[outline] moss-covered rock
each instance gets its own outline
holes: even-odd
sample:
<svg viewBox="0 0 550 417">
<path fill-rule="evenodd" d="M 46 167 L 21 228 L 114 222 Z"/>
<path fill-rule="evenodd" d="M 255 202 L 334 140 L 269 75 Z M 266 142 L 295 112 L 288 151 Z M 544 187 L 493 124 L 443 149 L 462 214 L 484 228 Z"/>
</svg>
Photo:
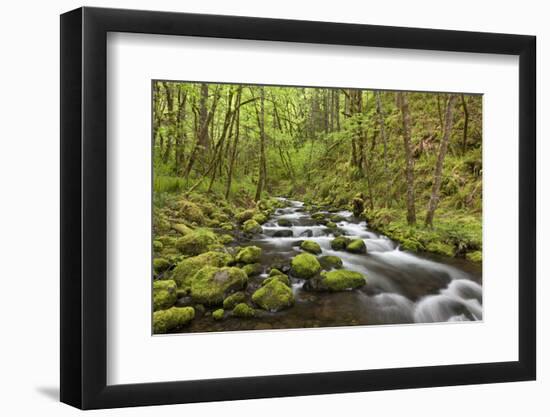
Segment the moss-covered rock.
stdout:
<svg viewBox="0 0 550 417">
<path fill-rule="evenodd" d="M 237 304 L 242 303 L 246 301 L 246 295 L 244 292 L 240 291 L 241 292 L 237 292 L 230 295 L 224 299 L 223 304 L 224 309 L 228 310 L 232 310 Z"/>
<path fill-rule="evenodd" d="M 234 239 L 233 236 L 232 236 L 228 234 L 222 234 L 224 235 L 220 235 L 218 238 L 221 244 L 227 244 L 233 242 Z"/>
<path fill-rule="evenodd" d="M 326 216 L 326 213 L 318 212 L 313 214 L 312 213 L 311 217 L 313 220 L 320 221 L 324 221 Z"/>
<path fill-rule="evenodd" d="M 287 275 L 283 274 L 279 275 L 277 275 L 271 276 L 265 279 L 261 284 L 263 286 L 264 286 L 270 283 L 271 281 L 276 280 L 277 280 L 290 287 L 290 280 Z"/>
<path fill-rule="evenodd" d="M 174 247 L 177 240 L 175 237 L 167 235 L 161 235 L 156 238 L 156 241 L 160 242 L 165 250 L 167 247 Z"/>
<path fill-rule="evenodd" d="M 277 224 L 282 227 L 290 227 L 292 226 L 292 222 L 288 219 L 282 218 L 277 221 Z"/>
<path fill-rule="evenodd" d="M 367 252 L 366 246 L 363 240 L 361 239 L 355 239 L 348 243 L 346 247 L 346 251 L 357 254 L 363 254 Z"/>
<path fill-rule="evenodd" d="M 183 218 L 187 221 L 192 223 L 203 224 L 205 221 L 205 217 L 203 212 L 201 208 L 195 203 L 191 201 L 187 200 L 181 200 L 177 206 L 179 216 Z"/>
<path fill-rule="evenodd" d="M 360 192 L 359 194 L 355 195 L 351 202 L 352 210 L 354 216 L 359 217 L 363 212 L 365 207 L 364 206 L 364 198 L 363 196 Z"/>
<path fill-rule="evenodd" d="M 330 291 L 341 291 L 349 289 L 353 289 L 358 288 L 366 284 L 366 280 L 362 274 L 358 272 L 346 270 L 334 270 L 336 271 L 324 272 L 321 273 L 321 281 L 323 285 Z"/>
<path fill-rule="evenodd" d="M 245 303 L 238 303 L 234 308 L 232 312 L 235 317 L 244 318 L 251 318 L 255 316 L 256 314 L 254 308 L 251 307 Z"/>
<path fill-rule="evenodd" d="M 332 214 L 330 217 L 330 221 L 334 223 L 336 223 L 344 221 L 345 219 L 344 217 L 338 214 Z"/>
<path fill-rule="evenodd" d="M 271 276 L 281 275 L 285 275 L 284 273 L 277 268 L 271 268 L 269 272 L 268 276 L 273 277 Z"/>
<path fill-rule="evenodd" d="M 205 229 L 198 229 L 180 238 L 176 242 L 176 248 L 183 254 L 191 256 L 195 256 L 208 251 L 212 245 L 219 244 L 217 237 L 212 231 Z"/>
<path fill-rule="evenodd" d="M 171 307 L 171 308 L 154 312 L 153 317 L 153 334 L 162 334 L 166 332 L 183 326 L 190 322 L 195 316 L 195 311 L 193 307 Z"/>
<path fill-rule="evenodd" d="M 162 251 L 164 247 L 163 243 L 159 240 L 154 240 L 153 243 L 153 248 L 154 252 L 158 253 Z"/>
<path fill-rule="evenodd" d="M 252 298 L 253 302 L 265 310 L 273 312 L 288 308 L 294 304 L 294 298 L 292 290 L 286 285 L 281 282 L 277 279 L 274 279 L 260 288 L 253 293 Z"/>
<path fill-rule="evenodd" d="M 262 232 L 262 228 L 259 223 L 255 220 L 254 219 L 250 219 L 250 220 L 245 221 L 242 226 L 242 229 L 245 233 L 250 234 L 257 234 Z"/>
<path fill-rule="evenodd" d="M 223 230 L 226 231 L 233 231 L 234 229 L 234 227 L 232 223 L 226 222 L 225 223 L 221 223 L 219 227 Z"/>
<path fill-rule="evenodd" d="M 293 258 L 291 262 L 291 274 L 296 277 L 304 279 L 308 279 L 314 276 L 321 270 L 321 266 L 316 258 L 312 255 L 308 253 L 301 253 Z"/>
<path fill-rule="evenodd" d="M 153 231 L 156 236 L 164 234 L 170 232 L 170 223 L 167 218 L 165 214 L 159 209 L 155 208 L 153 212 Z"/>
<path fill-rule="evenodd" d="M 337 227 L 336 223 L 335 223 L 331 221 L 330 221 L 328 222 L 327 222 L 325 226 L 330 229 L 333 229 Z"/>
<path fill-rule="evenodd" d="M 320 245 L 313 241 L 305 240 L 301 243 L 300 248 L 303 250 L 309 252 L 313 254 L 320 254 L 322 251 Z"/>
<path fill-rule="evenodd" d="M 154 258 L 153 261 L 153 269 L 156 274 L 162 273 L 163 272 L 169 269 L 171 265 L 169 261 L 163 258 Z"/>
<path fill-rule="evenodd" d="M 191 288 L 191 296 L 194 302 L 209 305 L 221 304 L 226 296 L 233 291 L 239 290 L 245 287 L 248 279 L 246 274 L 240 269 L 235 267 L 226 267 L 220 268 L 207 266 L 198 271 L 192 279 Z"/>
<path fill-rule="evenodd" d="M 212 316 L 214 320 L 222 320 L 224 317 L 224 309 L 220 309 L 222 308 L 218 309 L 217 308 L 214 312 L 213 310 Z"/>
<path fill-rule="evenodd" d="M 342 268 L 343 264 L 343 263 L 342 259 L 336 256 L 328 255 L 327 256 L 323 256 L 319 258 L 319 261 L 323 269 L 337 269 Z"/>
<path fill-rule="evenodd" d="M 219 267 L 227 266 L 233 261 L 233 257 L 227 253 L 210 251 L 197 256 L 185 259 L 178 263 L 172 274 L 172 278 L 176 283 L 180 289 L 188 291 L 190 290 L 192 281 L 195 274 L 201 269 L 206 266 Z"/>
<path fill-rule="evenodd" d="M 352 241 L 348 238 L 344 236 L 338 236 L 330 242 L 331 246 L 332 249 L 335 250 L 340 251 L 344 251 L 349 243 Z"/>
<path fill-rule="evenodd" d="M 157 310 L 169 308 L 175 304 L 177 297 L 177 288 L 176 283 L 172 280 L 157 280 L 153 282 L 153 307 L 155 311 Z"/>
<path fill-rule="evenodd" d="M 255 263 L 259 262 L 262 252 L 262 249 L 256 246 L 248 246 L 241 249 L 238 253 L 235 260 L 240 263 L 249 264 Z"/>
<path fill-rule="evenodd" d="M 470 252 L 466 254 L 466 258 L 471 261 L 476 262 L 482 262 L 482 252 L 480 251 L 473 251 L 475 252 Z"/>
<path fill-rule="evenodd" d="M 256 221 L 260 225 L 265 223 L 268 219 L 268 217 L 266 214 L 262 213 L 256 213 L 252 218 L 252 220 Z"/>
<path fill-rule="evenodd" d="M 173 229 L 183 236 L 184 236 L 192 232 L 194 230 L 182 223 L 178 223 L 176 224 L 172 224 L 172 229 Z"/>
<path fill-rule="evenodd" d="M 252 263 L 254 264 L 248 264 L 244 265 L 241 269 L 246 273 L 248 277 L 256 276 L 261 274 L 263 270 L 261 264 L 257 263 Z"/>
<path fill-rule="evenodd" d="M 235 217 L 236 219 L 239 223 L 243 223 L 253 218 L 253 217 L 256 213 L 256 209 L 248 209 L 238 213 Z"/>
</svg>

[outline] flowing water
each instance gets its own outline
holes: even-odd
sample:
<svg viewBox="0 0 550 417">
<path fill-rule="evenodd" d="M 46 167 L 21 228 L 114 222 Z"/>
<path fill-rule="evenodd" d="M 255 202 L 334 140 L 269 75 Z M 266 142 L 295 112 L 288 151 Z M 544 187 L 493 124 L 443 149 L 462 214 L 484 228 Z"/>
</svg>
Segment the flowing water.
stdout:
<svg viewBox="0 0 550 417">
<path fill-rule="evenodd" d="M 368 284 L 357 290 L 332 293 L 307 291 L 303 287 L 305 281 L 291 278 L 296 303 L 292 308 L 275 313 L 262 312 L 259 317 L 246 320 L 228 317 L 225 321 L 217 322 L 207 315 L 196 318 L 187 332 L 283 328 L 300 328 L 362 325 L 474 321 L 482 319 L 481 266 L 465 260 L 416 254 L 401 250 L 398 245 L 387 237 L 371 231 L 366 223 L 356 218 L 348 211 L 335 212 L 344 219 L 337 223 L 339 231 L 348 237 L 364 239 L 368 254 L 357 254 L 331 250 L 330 241 L 334 238 L 333 231 L 318 223 L 304 210 L 302 202 L 283 199 L 288 206 L 277 210 L 263 227 L 263 233 L 246 243 L 261 247 L 263 251 L 261 262 L 264 271 L 260 276 L 251 278 L 247 291 L 251 294 L 267 276 L 266 272 L 273 266 L 286 272 L 291 259 L 301 251 L 299 245 L 305 239 L 317 242 L 322 248 L 322 255 L 335 255 L 342 259 L 344 269 L 356 271 L 364 274 Z M 288 227 L 278 225 L 281 219 L 290 221 Z"/>
</svg>

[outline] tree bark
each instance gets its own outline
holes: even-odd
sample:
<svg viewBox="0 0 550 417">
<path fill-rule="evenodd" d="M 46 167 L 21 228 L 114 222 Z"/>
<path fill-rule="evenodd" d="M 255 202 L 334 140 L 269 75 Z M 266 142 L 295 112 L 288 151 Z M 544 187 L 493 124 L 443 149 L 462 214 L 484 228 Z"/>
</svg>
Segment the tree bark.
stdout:
<svg viewBox="0 0 550 417">
<path fill-rule="evenodd" d="M 383 145 L 383 155 L 384 175 L 387 181 L 387 191 L 385 195 L 385 201 L 386 207 L 391 207 L 391 195 L 390 191 L 392 188 L 392 181 L 388 169 L 387 156 L 388 140 L 386 132 L 385 123 L 385 117 L 382 105 L 381 96 L 379 90 L 376 93 L 376 106 L 378 118 L 380 133 L 382 137 Z"/>
<path fill-rule="evenodd" d="M 468 130 L 469 114 L 466 100 L 464 94 L 461 94 L 461 98 L 464 116 L 463 141 L 462 139 L 462 154 L 466 153 L 467 144 Z"/>
<path fill-rule="evenodd" d="M 404 145 L 406 164 L 405 175 L 406 173 L 407 193 L 406 201 L 407 205 L 407 222 L 410 226 L 416 224 L 415 200 L 414 177 L 414 165 L 411 144 L 411 131 L 410 116 L 407 97 L 407 93 L 399 92 L 397 94 L 398 106 L 401 108 Z"/>
<path fill-rule="evenodd" d="M 427 213 L 425 221 L 426 226 L 433 227 L 433 218 L 439 202 L 439 195 L 442 179 L 442 173 L 443 165 L 448 146 L 453 123 L 453 107 L 456 99 L 456 95 L 452 95 L 448 98 L 445 115 L 445 121 L 444 134 L 440 146 L 439 153 L 435 169 L 431 196 L 429 201 Z"/>
<path fill-rule="evenodd" d="M 255 197 L 255 201 L 260 201 L 263 187 L 266 180 L 266 172 L 265 149 L 265 116 L 264 101 L 265 97 L 264 88 L 260 86 L 260 108 L 258 116 L 258 121 L 260 132 L 260 155 L 259 172 L 257 185 Z"/>
</svg>

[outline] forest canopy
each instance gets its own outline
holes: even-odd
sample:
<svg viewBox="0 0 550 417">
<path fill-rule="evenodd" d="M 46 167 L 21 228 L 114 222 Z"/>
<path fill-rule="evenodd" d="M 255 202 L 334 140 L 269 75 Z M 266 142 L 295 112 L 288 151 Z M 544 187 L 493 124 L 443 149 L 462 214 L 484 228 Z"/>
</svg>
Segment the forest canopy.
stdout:
<svg viewBox="0 0 550 417">
<path fill-rule="evenodd" d="M 482 96 L 456 93 L 401 92 L 336 88 L 316 88 L 154 81 L 152 85 L 153 105 L 154 180 L 155 206 L 160 209 L 167 196 L 175 194 L 191 199 L 197 195 L 207 196 L 215 205 L 221 202 L 240 208 L 249 208 L 264 198 L 275 196 L 291 197 L 322 206 L 353 209 L 354 213 L 365 218 L 371 225 L 411 250 L 424 250 L 481 260 L 482 160 Z"/>
</svg>

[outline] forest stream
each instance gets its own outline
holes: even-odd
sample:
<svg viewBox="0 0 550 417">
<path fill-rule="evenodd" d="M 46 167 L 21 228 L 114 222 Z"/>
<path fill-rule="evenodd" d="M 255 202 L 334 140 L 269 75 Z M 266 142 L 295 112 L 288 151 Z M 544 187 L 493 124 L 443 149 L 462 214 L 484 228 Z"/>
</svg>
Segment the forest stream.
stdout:
<svg viewBox="0 0 550 417">
<path fill-rule="evenodd" d="M 480 264 L 463 259 L 404 251 L 392 240 L 370 229 L 365 221 L 354 217 L 351 211 L 322 212 L 334 218 L 337 228 L 331 228 L 321 225 L 305 210 L 303 202 L 281 198 L 286 207 L 278 208 L 262 227 L 262 233 L 236 241 L 235 245 L 246 246 L 254 245 L 263 249 L 260 261 L 262 269 L 260 274 L 249 278 L 247 292 L 254 292 L 268 276 L 267 272 L 275 266 L 288 275 L 290 260 L 301 252 L 300 243 L 305 240 L 316 242 L 321 247 L 320 260 L 325 256 L 338 256 L 343 262 L 343 269 L 362 273 L 366 278 L 366 285 L 354 290 L 332 292 L 307 290 L 308 281 L 289 276 L 295 302 L 291 308 L 276 312 L 261 311 L 260 315 L 250 319 L 228 317 L 222 321 L 214 320 L 209 312 L 197 315 L 193 321 L 179 332 L 192 332 L 302 328 L 322 327 L 467 321 L 482 320 L 482 273 Z M 359 254 L 333 250 L 330 242 L 339 234 L 351 238 L 362 239 L 368 252 Z"/>
</svg>

